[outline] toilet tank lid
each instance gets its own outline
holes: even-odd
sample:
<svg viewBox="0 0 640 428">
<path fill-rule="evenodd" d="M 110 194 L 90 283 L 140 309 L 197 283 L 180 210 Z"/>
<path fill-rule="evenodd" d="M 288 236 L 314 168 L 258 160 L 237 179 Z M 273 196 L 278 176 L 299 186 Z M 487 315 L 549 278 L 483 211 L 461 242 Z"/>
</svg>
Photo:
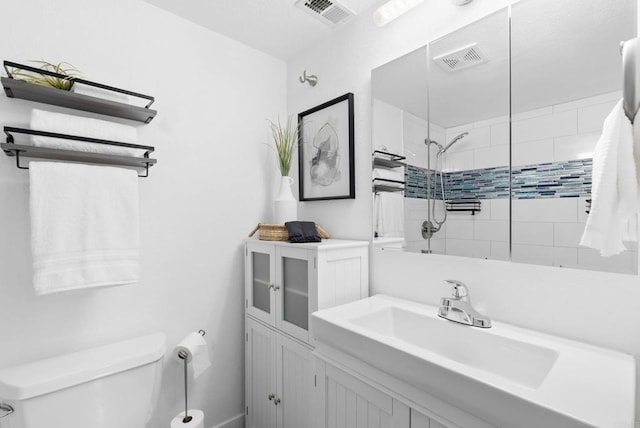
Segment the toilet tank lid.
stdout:
<svg viewBox="0 0 640 428">
<path fill-rule="evenodd" d="M 138 338 L 46 359 L 11 367 L 0 369 L 0 398 L 10 400 L 23 400 L 52 392 L 97 379 L 157 361 L 165 354 L 165 336 L 162 332 Z"/>
</svg>

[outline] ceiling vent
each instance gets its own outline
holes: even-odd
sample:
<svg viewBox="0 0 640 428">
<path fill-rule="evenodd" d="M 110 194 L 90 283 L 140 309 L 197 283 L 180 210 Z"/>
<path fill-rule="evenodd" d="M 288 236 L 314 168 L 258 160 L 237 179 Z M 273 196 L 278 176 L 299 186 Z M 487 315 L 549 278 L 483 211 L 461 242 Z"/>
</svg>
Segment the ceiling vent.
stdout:
<svg viewBox="0 0 640 428">
<path fill-rule="evenodd" d="M 449 72 L 464 69 L 487 62 L 487 58 L 478 47 L 476 43 L 473 43 L 457 50 L 432 58 L 440 67 Z"/>
<path fill-rule="evenodd" d="M 299 0 L 294 4 L 298 7 L 304 10 L 309 14 L 320 20 L 330 27 L 334 28 L 345 23 L 355 16 L 355 13 L 350 10 L 345 6 L 334 0 Z"/>
</svg>

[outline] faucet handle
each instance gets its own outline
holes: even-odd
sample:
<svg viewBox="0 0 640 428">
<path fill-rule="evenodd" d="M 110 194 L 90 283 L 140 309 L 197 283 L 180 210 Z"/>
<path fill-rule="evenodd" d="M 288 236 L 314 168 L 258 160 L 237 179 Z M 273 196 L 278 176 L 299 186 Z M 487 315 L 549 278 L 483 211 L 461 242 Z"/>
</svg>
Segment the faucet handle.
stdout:
<svg viewBox="0 0 640 428">
<path fill-rule="evenodd" d="M 462 281 L 448 279 L 444 281 L 446 285 L 452 286 L 452 297 L 458 300 L 462 300 L 467 301 L 469 300 L 469 289 Z"/>
</svg>

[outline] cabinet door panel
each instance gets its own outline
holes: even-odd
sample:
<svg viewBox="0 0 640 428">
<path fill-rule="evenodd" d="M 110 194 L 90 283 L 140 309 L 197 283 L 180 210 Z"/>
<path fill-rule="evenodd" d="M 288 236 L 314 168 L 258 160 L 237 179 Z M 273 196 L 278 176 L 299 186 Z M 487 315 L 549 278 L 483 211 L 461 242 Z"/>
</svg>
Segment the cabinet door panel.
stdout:
<svg viewBox="0 0 640 428">
<path fill-rule="evenodd" d="M 411 428 L 431 428 L 430 426 L 430 422 L 429 418 L 413 409 L 411 409 Z"/>
<path fill-rule="evenodd" d="M 275 321 L 275 298 L 273 288 L 275 281 L 275 252 L 274 247 L 252 243 L 247 243 L 247 248 L 245 264 L 245 288 L 246 308 L 248 313 L 258 319 L 266 323 L 274 325 Z"/>
<path fill-rule="evenodd" d="M 308 323 L 310 312 L 309 307 L 310 293 L 315 293 L 315 273 L 313 253 L 305 248 L 277 247 L 276 252 L 276 315 L 275 320 L 277 328 L 305 342 L 309 341 Z"/>
<path fill-rule="evenodd" d="M 326 400 L 326 428 L 409 428 L 409 411 L 408 407 L 394 400 L 390 397 L 334 367 L 328 365 L 325 376 Z"/>
<path fill-rule="evenodd" d="M 278 333 L 277 366 L 276 378 L 278 383 L 277 395 L 280 400 L 278 407 L 278 428 L 284 428 L 312 427 L 312 396 L 314 384 L 313 361 L 311 350 L 296 342 Z"/>
<path fill-rule="evenodd" d="M 247 318 L 247 329 L 248 338 L 246 350 L 246 400 L 249 412 L 247 416 L 247 428 L 276 428 L 276 407 L 273 400 L 268 399 L 270 393 L 276 395 L 276 382 L 274 369 L 276 362 L 276 333 L 255 321 Z"/>
</svg>

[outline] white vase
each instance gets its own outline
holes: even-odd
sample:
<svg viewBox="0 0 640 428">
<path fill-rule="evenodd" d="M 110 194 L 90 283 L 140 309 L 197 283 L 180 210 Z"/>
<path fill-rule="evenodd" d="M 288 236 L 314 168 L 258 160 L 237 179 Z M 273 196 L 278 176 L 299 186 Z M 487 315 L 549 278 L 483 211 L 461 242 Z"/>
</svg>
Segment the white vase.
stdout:
<svg viewBox="0 0 640 428">
<path fill-rule="evenodd" d="M 283 224 L 289 221 L 297 221 L 297 202 L 292 193 L 291 186 L 295 180 L 288 176 L 282 176 L 279 191 L 275 199 L 275 224 Z"/>
</svg>

